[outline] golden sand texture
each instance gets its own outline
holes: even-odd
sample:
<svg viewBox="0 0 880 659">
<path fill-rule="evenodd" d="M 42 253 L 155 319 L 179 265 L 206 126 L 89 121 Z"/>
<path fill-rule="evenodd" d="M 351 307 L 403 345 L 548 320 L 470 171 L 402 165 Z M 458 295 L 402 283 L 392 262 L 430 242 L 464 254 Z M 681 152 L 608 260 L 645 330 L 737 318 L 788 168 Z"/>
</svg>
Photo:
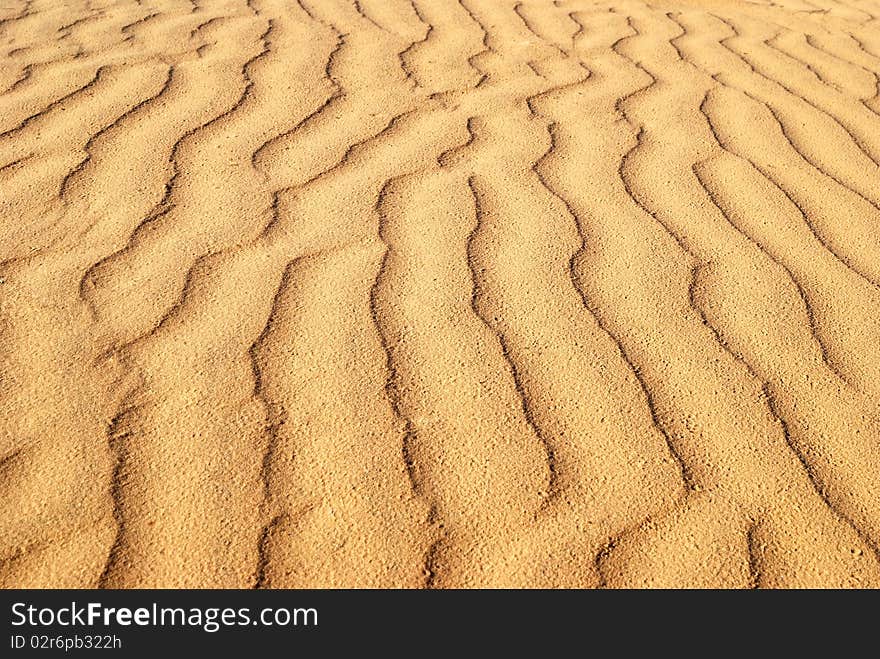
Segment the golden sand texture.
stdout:
<svg viewBox="0 0 880 659">
<path fill-rule="evenodd" d="M 876 0 L 248 0 L 9 0 L 0 11 L 0 250 L 0 586 L 13 587 L 880 587 L 880 3 Z"/>
</svg>

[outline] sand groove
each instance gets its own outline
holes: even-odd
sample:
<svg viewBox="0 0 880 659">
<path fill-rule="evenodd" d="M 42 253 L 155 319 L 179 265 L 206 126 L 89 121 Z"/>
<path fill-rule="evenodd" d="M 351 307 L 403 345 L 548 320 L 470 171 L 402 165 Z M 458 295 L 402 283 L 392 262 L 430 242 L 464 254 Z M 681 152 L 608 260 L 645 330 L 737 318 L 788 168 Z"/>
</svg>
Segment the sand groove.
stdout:
<svg viewBox="0 0 880 659">
<path fill-rule="evenodd" d="M 879 587 L 880 583 L 880 81 L 880 6 L 875 1 L 515 0 L 283 0 L 58 2 L 31 0 L 0 8 L 0 210 L 0 438 L 0 584 L 7 586 L 108 587 Z"/>
</svg>

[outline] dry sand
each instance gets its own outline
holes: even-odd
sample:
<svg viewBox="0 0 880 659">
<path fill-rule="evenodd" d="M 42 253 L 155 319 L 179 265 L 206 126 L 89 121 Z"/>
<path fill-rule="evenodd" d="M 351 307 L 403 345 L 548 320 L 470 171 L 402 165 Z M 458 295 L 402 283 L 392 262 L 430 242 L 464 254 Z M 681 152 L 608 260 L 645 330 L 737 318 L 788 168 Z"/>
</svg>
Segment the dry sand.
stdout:
<svg viewBox="0 0 880 659">
<path fill-rule="evenodd" d="M 643 587 L 863 587 L 880 585 L 880 3 L 875 0 L 556 0 L 30 0 L 8 0 L 0 10 L 0 232 L 0 502 L 0 584 L 7 587 Z"/>
</svg>

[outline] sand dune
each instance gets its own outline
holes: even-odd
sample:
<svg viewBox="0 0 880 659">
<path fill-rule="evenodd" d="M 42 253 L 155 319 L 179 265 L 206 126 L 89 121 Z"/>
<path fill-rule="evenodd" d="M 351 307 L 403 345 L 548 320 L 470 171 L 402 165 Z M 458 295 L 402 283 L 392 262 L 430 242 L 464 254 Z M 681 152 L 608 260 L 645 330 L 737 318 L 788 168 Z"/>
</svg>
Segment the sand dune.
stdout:
<svg viewBox="0 0 880 659">
<path fill-rule="evenodd" d="M 0 421 L 0 586 L 12 587 L 879 587 L 880 572 L 880 3 L 875 0 L 120 0 L 9 0 L 0 11 Z"/>
</svg>

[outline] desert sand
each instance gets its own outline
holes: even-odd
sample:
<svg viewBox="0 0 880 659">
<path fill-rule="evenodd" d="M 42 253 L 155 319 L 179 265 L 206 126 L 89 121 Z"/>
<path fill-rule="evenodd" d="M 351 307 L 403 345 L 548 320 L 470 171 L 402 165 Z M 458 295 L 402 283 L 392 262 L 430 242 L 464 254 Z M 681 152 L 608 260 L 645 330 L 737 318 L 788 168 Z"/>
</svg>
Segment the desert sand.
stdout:
<svg viewBox="0 0 880 659">
<path fill-rule="evenodd" d="M 880 565 L 880 2 L 873 0 L 59 0 L 8 0 L 0 10 L 0 424 L 0 584 L 4 587 L 676 587 L 879 587 Z"/>
</svg>

